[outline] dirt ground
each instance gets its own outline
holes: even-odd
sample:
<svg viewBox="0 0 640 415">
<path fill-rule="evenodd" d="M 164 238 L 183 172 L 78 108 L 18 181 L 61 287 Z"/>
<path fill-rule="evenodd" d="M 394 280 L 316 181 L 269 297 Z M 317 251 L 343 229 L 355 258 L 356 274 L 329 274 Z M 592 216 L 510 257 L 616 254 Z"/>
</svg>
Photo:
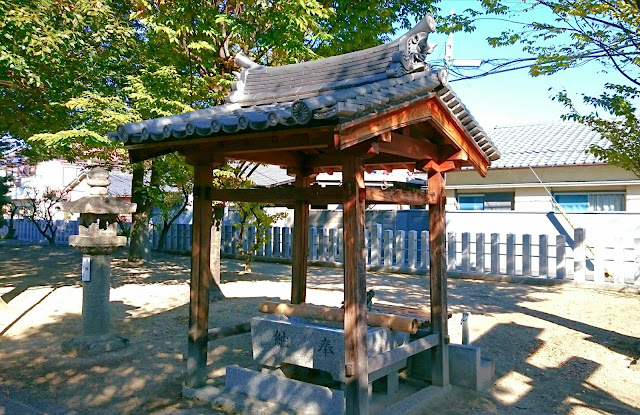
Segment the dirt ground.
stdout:
<svg viewBox="0 0 640 415">
<path fill-rule="evenodd" d="M 187 338 L 189 257 L 158 254 L 144 267 L 129 267 L 122 254 L 116 254 L 112 262 L 112 331 L 131 340 L 129 348 L 86 359 L 61 354 L 61 342 L 81 333 L 80 254 L 72 248 L 5 244 L 0 245 L 0 370 L 0 385 L 9 385 L 86 414 L 145 414 L 169 408 L 191 408 L 196 404 L 180 398 L 185 366 L 183 359 Z M 431 409 L 441 414 L 640 414 L 640 294 L 557 286 L 552 287 L 464 280 L 449 280 L 449 307 L 454 316 L 449 320 L 451 341 L 459 344 L 461 336 L 461 311 L 471 311 L 472 343 L 482 347 L 483 356 L 497 360 L 495 383 L 481 394 L 454 387 L 446 402 Z M 238 275 L 242 267 L 238 261 L 223 260 L 223 291 L 228 299 L 211 304 L 210 327 L 238 324 L 257 314 L 257 304 L 264 299 L 288 298 L 290 287 L 290 266 L 256 262 L 252 275 Z M 374 301 L 418 307 L 428 304 L 427 277 L 381 273 L 368 273 L 368 286 L 377 292 Z M 252 359 L 249 333 L 210 343 L 208 360 L 211 383 L 222 387 L 226 365 L 233 364 L 258 369 Z M 342 301 L 342 276 L 340 268 L 310 268 L 308 302 L 336 306 Z"/>
</svg>

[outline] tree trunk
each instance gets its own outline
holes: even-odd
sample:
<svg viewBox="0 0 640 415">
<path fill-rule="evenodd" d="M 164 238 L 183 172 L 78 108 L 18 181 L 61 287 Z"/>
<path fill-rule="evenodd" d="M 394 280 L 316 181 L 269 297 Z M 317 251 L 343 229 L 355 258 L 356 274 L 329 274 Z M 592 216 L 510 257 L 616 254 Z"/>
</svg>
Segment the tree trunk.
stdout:
<svg viewBox="0 0 640 415">
<path fill-rule="evenodd" d="M 211 228 L 211 242 L 210 263 L 210 267 L 212 278 L 212 283 L 210 286 L 210 301 L 216 301 L 225 298 L 220 288 L 221 278 L 221 266 L 220 262 L 221 258 L 221 250 L 222 232 L 224 208 L 223 206 L 214 206 L 214 217 L 213 224 Z"/>
<path fill-rule="evenodd" d="M 8 222 L 8 232 L 5 236 L 6 239 L 15 239 L 17 238 L 15 232 L 15 215 L 16 215 L 18 211 L 18 207 L 13 205 L 10 209 L 10 216 Z"/>
<path fill-rule="evenodd" d="M 130 236 L 129 262 L 138 262 L 146 260 L 150 251 L 148 242 L 149 238 L 149 225 L 148 202 L 144 186 L 144 175 L 145 171 L 143 163 L 134 164 L 132 179 L 132 202 L 137 204 L 137 210 L 132 216 L 132 220 Z"/>
<path fill-rule="evenodd" d="M 30 217 L 26 218 L 31 221 L 42 236 L 47 241 L 50 246 L 55 246 L 55 231 L 51 230 L 53 229 L 49 224 L 48 220 L 44 220 L 45 222 L 44 229 L 41 225 L 40 220 Z"/>
<path fill-rule="evenodd" d="M 167 237 L 170 226 L 165 223 L 160 233 L 158 240 L 158 251 L 164 251 L 166 247 Z"/>
<path fill-rule="evenodd" d="M 167 239 L 168 233 L 173 224 L 186 210 L 189 203 L 189 193 L 187 189 L 183 185 L 182 192 L 184 197 L 183 202 L 180 208 L 174 215 L 167 219 L 164 219 L 161 233 L 160 234 L 158 244 L 158 251 L 165 251 L 167 244 Z"/>
</svg>

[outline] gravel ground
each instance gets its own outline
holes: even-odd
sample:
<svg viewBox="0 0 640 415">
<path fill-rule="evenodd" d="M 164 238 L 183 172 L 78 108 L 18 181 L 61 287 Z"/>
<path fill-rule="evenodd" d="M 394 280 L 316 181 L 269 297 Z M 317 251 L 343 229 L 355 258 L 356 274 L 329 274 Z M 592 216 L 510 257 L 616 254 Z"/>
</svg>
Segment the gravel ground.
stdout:
<svg viewBox="0 0 640 415">
<path fill-rule="evenodd" d="M 63 405 L 85 414 L 145 414 L 157 411 L 188 414 L 217 412 L 181 398 L 187 333 L 189 257 L 157 254 L 144 266 L 129 266 L 121 252 L 112 260 L 112 331 L 131 340 L 128 348 L 87 359 L 61 354 L 60 342 L 80 334 L 82 293 L 79 280 L 81 255 L 70 247 L 0 244 L 0 367 L 0 384 L 20 388 L 38 397 Z M 453 343 L 461 341 L 460 312 L 471 311 L 472 343 L 482 347 L 483 355 L 497 361 L 496 377 L 492 387 L 480 393 L 454 388 L 445 404 L 435 405 L 429 412 L 448 414 L 640 414 L 640 294 L 558 286 L 550 287 L 464 280 L 449 280 L 450 335 Z M 241 263 L 223 259 L 223 291 L 227 299 L 210 305 L 210 327 L 238 324 L 257 314 L 257 303 L 266 299 L 288 298 L 290 288 L 290 266 L 255 262 L 253 274 L 240 275 Z M 427 277 L 377 272 L 368 274 L 368 286 L 376 291 L 375 301 L 417 307 L 428 304 Z M 210 343 L 208 358 L 210 383 L 222 387 L 225 367 L 230 364 L 257 369 L 252 359 L 249 333 Z M 309 303 L 339 306 L 342 299 L 342 270 L 333 268 L 309 268 Z"/>
</svg>

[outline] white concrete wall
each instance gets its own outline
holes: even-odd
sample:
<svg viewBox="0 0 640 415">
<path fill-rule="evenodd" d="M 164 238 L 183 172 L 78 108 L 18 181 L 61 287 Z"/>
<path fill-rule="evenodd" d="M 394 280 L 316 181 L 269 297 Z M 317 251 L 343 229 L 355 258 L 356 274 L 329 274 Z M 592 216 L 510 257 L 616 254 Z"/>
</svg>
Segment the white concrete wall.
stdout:
<svg viewBox="0 0 640 415">
<path fill-rule="evenodd" d="M 640 183 L 640 179 L 632 173 L 621 168 L 604 164 L 596 165 L 567 166 L 535 167 L 533 170 L 543 183 L 563 185 L 572 183 L 579 185 L 589 182 L 610 182 L 608 183 L 635 181 Z M 512 169 L 490 169 L 484 179 L 476 172 L 472 170 L 455 171 L 447 173 L 446 178 L 448 187 L 457 188 L 471 185 L 480 187 L 487 186 L 495 187 L 499 185 L 506 186 L 510 185 L 519 186 L 531 184 L 539 184 L 539 180 L 529 168 L 516 168 Z"/>
<path fill-rule="evenodd" d="M 632 173 L 618 167 L 606 165 L 586 165 L 584 166 L 568 166 L 540 167 L 534 168 L 534 172 L 527 168 L 490 170 L 485 178 L 480 177 L 475 171 L 468 170 L 451 172 L 447 174 L 447 209 L 451 211 L 457 210 L 457 204 L 455 200 L 455 194 L 473 194 L 493 192 L 514 192 L 514 210 L 522 212 L 546 212 L 553 209 L 551 198 L 547 192 L 624 192 L 626 196 L 626 212 L 640 212 L 640 179 Z"/>
<path fill-rule="evenodd" d="M 547 212 L 553 209 L 551 198 L 545 189 L 541 187 L 535 188 L 518 188 L 514 189 L 515 194 L 514 201 L 514 210 L 518 211 L 539 212 Z"/>
<path fill-rule="evenodd" d="M 31 194 L 30 188 L 35 188 L 41 195 L 47 187 L 56 190 L 61 190 L 67 188 L 82 172 L 84 168 L 65 161 L 55 160 L 38 163 L 34 175 L 19 177 L 20 187 L 13 186 L 10 190 L 9 194 L 12 199 L 18 202 L 29 198 Z M 71 200 L 76 200 L 89 194 L 89 186 L 84 179 L 80 184 L 73 188 L 69 195 Z M 69 219 L 78 215 L 71 215 L 58 212 L 55 218 L 58 220 Z"/>
<path fill-rule="evenodd" d="M 638 185 L 631 185 L 627 186 L 626 191 L 626 210 L 632 212 L 640 212 L 640 184 Z"/>
<path fill-rule="evenodd" d="M 36 167 L 35 175 L 30 176 L 20 177 L 20 187 L 15 187 L 10 190 L 12 199 L 22 199 L 28 197 L 27 192 L 27 188 L 32 187 L 41 190 L 47 187 L 57 190 L 64 189 L 76 179 L 81 173 L 84 168 L 67 162 L 56 160 L 39 163 Z M 71 195 L 73 201 L 88 194 L 89 187 L 84 180 L 83 182 L 72 190 Z"/>
</svg>

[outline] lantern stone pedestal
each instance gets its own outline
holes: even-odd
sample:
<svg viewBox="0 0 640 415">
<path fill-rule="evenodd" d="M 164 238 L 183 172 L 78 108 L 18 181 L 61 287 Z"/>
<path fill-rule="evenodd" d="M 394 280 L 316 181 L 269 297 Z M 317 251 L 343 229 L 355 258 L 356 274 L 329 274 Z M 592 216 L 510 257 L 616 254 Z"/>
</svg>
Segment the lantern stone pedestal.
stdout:
<svg viewBox="0 0 640 415">
<path fill-rule="evenodd" d="M 90 196 L 62 204 L 62 211 L 80 213 L 79 235 L 70 236 L 69 244 L 84 253 L 82 268 L 83 294 L 83 334 L 64 342 L 62 346 L 63 352 L 75 352 L 81 357 L 120 349 L 128 345 L 128 340 L 110 332 L 110 266 L 111 254 L 126 245 L 126 237 L 117 235 L 116 218 L 118 214 L 135 213 L 136 205 L 107 195 L 107 187 L 110 183 L 107 170 L 98 167 L 91 170 L 88 175 L 88 183 L 91 187 Z"/>
</svg>

